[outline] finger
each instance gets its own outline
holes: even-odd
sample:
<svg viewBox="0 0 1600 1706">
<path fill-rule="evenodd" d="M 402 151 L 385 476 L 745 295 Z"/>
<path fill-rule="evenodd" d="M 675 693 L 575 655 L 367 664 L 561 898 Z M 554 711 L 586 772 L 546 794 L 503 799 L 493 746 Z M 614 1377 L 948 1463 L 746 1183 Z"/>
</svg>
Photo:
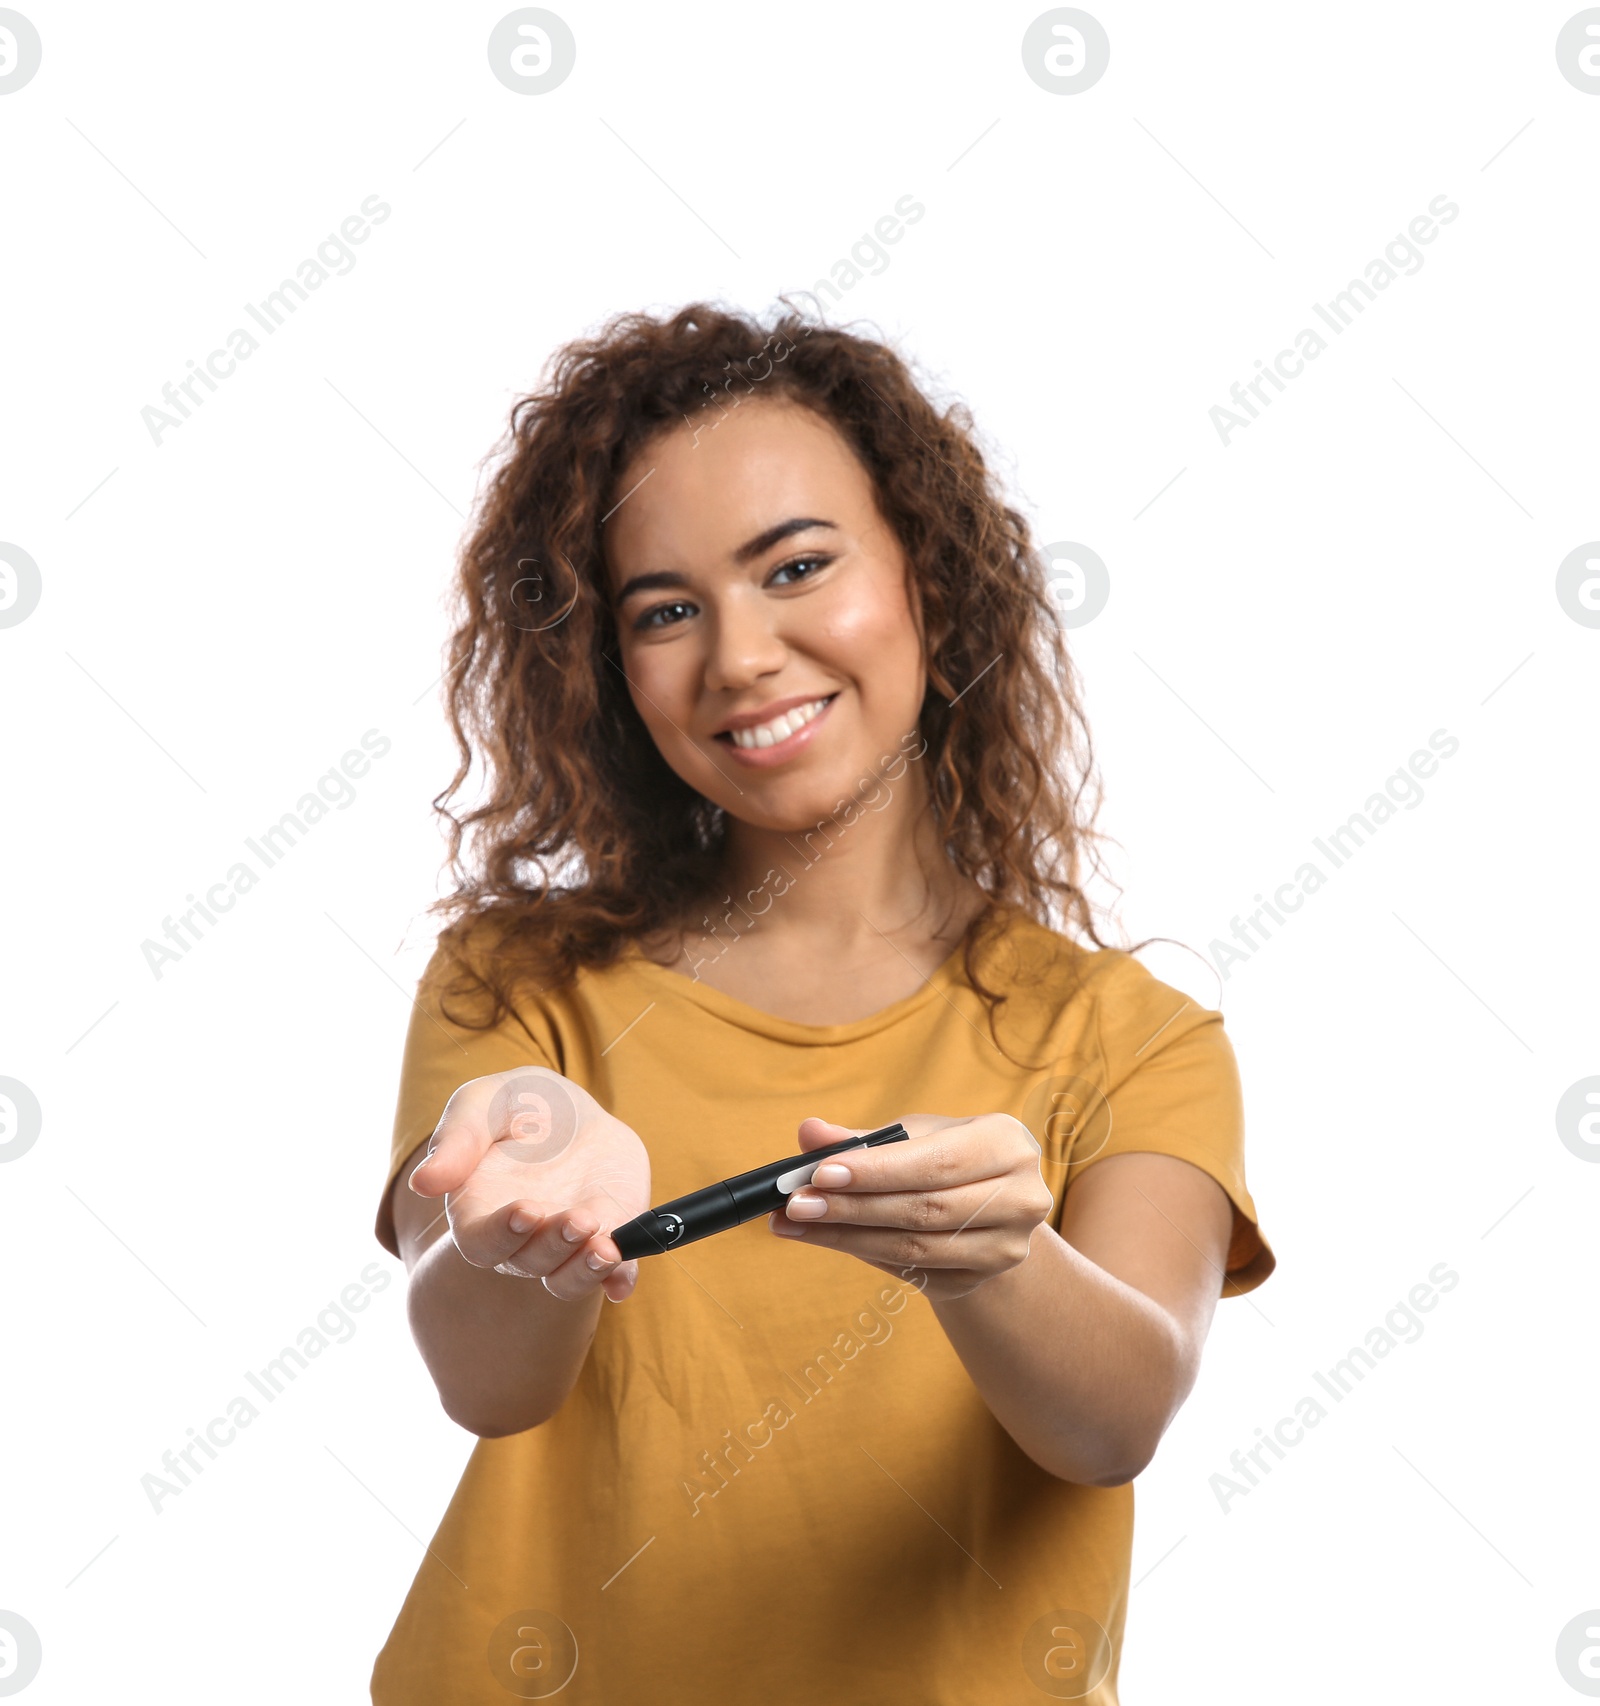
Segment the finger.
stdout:
<svg viewBox="0 0 1600 1706">
<path fill-rule="evenodd" d="M 554 1271 L 594 1238 L 602 1224 L 602 1206 L 591 1199 L 568 1206 L 554 1207 L 524 1197 L 475 1215 L 469 1197 L 452 1205 L 458 1245 L 470 1261 L 521 1277 L 542 1277 Z M 619 1254 L 607 1239 L 606 1260 L 613 1266 Z"/>
<path fill-rule="evenodd" d="M 467 1261 L 521 1277 L 540 1277 L 558 1268 L 577 1251 L 583 1249 L 596 1230 L 596 1217 L 592 1211 L 549 1209 L 529 1199 L 519 1199 L 480 1215 L 453 1214 L 454 1239 Z"/>
<path fill-rule="evenodd" d="M 480 1119 L 475 1122 L 464 1112 L 451 1112 L 455 1105 L 452 1099 L 430 1141 L 429 1152 L 411 1173 L 409 1183 L 412 1190 L 425 1197 L 436 1197 L 460 1188 L 472 1174 L 493 1142 Z"/>
<path fill-rule="evenodd" d="M 583 1280 L 582 1287 L 569 1289 L 569 1295 L 584 1295 L 616 1269 L 619 1258 L 608 1242 L 600 1243 L 589 1229 L 593 1216 L 575 1219 L 570 1215 L 549 1216 L 539 1225 L 525 1245 L 497 1267 L 497 1271 L 520 1277 L 548 1279 L 565 1268 L 571 1268 L 570 1278 Z"/>
<path fill-rule="evenodd" d="M 776 1234 L 795 1242 L 837 1250 L 896 1271 L 911 1266 L 938 1269 L 968 1269 L 974 1267 L 972 1239 L 962 1239 L 944 1231 L 924 1232 L 902 1229 L 786 1224 Z M 776 1228 L 782 1218 L 775 1211 L 768 1223 Z"/>
<path fill-rule="evenodd" d="M 807 1151 L 859 1135 L 870 1128 L 851 1128 L 814 1116 L 801 1120 L 798 1131 L 802 1152 Z"/>
<path fill-rule="evenodd" d="M 932 1232 L 952 1232 L 998 1224 L 1014 1218 L 1014 1207 L 1007 1198 L 1008 1176 L 942 1190 L 865 1192 L 860 1190 L 820 1191 L 810 1185 L 789 1196 L 783 1213 L 791 1223 L 889 1227 Z"/>
<path fill-rule="evenodd" d="M 564 1253 L 541 1276 L 546 1289 L 562 1300 L 571 1301 L 587 1296 L 600 1286 L 613 1301 L 622 1301 L 637 1284 L 638 1260 L 624 1261 L 609 1231 L 595 1230 L 580 1246 L 567 1245 Z M 580 1225 L 589 1226 L 613 1218 L 615 1200 L 608 1191 L 606 1199 L 591 1199 L 571 1211 Z"/>
<path fill-rule="evenodd" d="M 498 1267 L 525 1252 L 548 1247 L 553 1240 L 561 1245 L 561 1254 L 555 1257 L 556 1263 L 572 1252 L 573 1244 L 559 1239 L 564 1211 L 552 1212 L 548 1206 L 524 1197 L 480 1211 L 472 1203 L 453 1200 L 450 1205 L 451 1231 L 463 1257 L 475 1266 Z"/>
<path fill-rule="evenodd" d="M 608 1280 L 613 1279 L 631 1264 L 622 1264 L 614 1243 L 606 1236 L 600 1235 L 589 1240 L 552 1271 L 541 1276 L 545 1288 L 554 1296 L 564 1301 L 574 1301 L 590 1295 Z"/>
<path fill-rule="evenodd" d="M 900 1122 L 907 1129 L 909 1140 L 852 1150 L 820 1162 L 811 1181 L 818 1189 L 874 1192 L 942 1190 L 998 1176 L 1008 1170 L 1013 1160 L 1004 1132 L 985 1130 L 979 1120 L 943 1120 L 933 1130 L 922 1129 L 929 1116 L 907 1116 Z"/>
</svg>

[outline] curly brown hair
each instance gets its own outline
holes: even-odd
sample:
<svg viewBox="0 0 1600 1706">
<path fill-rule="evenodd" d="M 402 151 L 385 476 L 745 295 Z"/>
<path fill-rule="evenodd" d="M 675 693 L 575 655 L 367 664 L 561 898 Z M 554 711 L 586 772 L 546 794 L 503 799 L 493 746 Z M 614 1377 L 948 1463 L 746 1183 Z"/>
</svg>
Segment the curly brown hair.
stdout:
<svg viewBox="0 0 1600 1706">
<path fill-rule="evenodd" d="M 971 413 L 959 401 L 937 408 L 886 343 L 804 317 L 784 298 L 770 328 L 744 313 L 697 301 L 664 318 L 624 312 L 554 354 L 538 390 L 516 401 L 476 525 L 462 552 L 445 684 L 459 767 L 432 805 L 448 822 L 452 893 L 427 910 L 445 917 L 439 940 L 458 975 L 451 993 L 490 996 L 460 1022 L 486 1028 L 505 1016 L 518 988 L 563 989 L 583 967 L 612 964 L 630 943 L 689 918 L 715 886 L 726 815 L 670 769 L 637 713 L 623 675 L 602 547 L 602 523 L 621 500 L 617 481 L 645 442 L 703 409 L 734 406 L 755 394 L 801 404 L 832 425 L 861 459 L 921 592 L 928 683 L 919 721 L 941 836 L 953 866 L 989 896 L 964 933 L 964 970 L 994 1019 L 1005 992 L 985 986 L 977 962 L 1012 910 L 1106 948 L 1081 881 L 1086 865 L 1104 877 L 1094 824 L 1101 796 L 1077 678 L 1026 520 L 1007 504 L 978 447 Z M 483 772 L 480 800 L 459 816 L 452 808 L 478 758 Z"/>
</svg>

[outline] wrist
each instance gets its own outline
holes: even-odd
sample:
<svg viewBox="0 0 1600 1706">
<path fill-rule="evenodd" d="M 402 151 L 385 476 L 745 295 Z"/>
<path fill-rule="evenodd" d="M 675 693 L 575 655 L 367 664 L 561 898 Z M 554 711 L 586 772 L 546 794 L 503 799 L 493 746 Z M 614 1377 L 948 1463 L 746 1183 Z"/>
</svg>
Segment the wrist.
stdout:
<svg viewBox="0 0 1600 1706">
<path fill-rule="evenodd" d="M 1026 1271 L 1035 1257 L 1035 1242 L 1030 1240 L 1028 1252 L 1020 1261 L 994 1272 L 972 1276 L 972 1283 L 963 1291 L 942 1297 L 930 1295 L 928 1300 L 941 1314 L 948 1311 L 955 1320 L 965 1315 L 997 1308 L 1005 1309 L 1016 1298 L 1031 1276 Z"/>
</svg>

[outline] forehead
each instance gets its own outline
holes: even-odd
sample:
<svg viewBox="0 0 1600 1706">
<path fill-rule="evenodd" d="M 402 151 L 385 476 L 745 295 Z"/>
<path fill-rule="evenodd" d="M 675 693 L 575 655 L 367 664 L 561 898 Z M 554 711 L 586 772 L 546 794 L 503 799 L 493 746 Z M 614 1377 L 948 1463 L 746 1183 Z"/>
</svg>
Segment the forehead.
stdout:
<svg viewBox="0 0 1600 1706">
<path fill-rule="evenodd" d="M 872 487 L 867 472 L 832 424 L 801 404 L 760 398 L 723 412 L 711 407 L 648 440 L 624 471 L 612 501 L 617 506 L 604 527 L 605 556 L 612 576 L 637 569 L 674 567 L 673 557 L 728 564 L 738 546 L 787 516 L 803 514 L 825 515 L 843 525 L 861 521 L 872 509 Z"/>
</svg>

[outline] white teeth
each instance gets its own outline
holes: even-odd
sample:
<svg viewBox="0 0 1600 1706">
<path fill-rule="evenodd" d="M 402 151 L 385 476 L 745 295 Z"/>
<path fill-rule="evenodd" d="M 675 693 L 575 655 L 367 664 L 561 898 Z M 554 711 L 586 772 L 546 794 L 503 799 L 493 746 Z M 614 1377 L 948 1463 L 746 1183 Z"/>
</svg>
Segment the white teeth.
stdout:
<svg viewBox="0 0 1600 1706">
<path fill-rule="evenodd" d="M 787 738 L 814 718 L 828 702 L 828 698 L 821 698 L 800 706 L 761 725 L 731 731 L 731 737 L 735 745 L 745 749 L 770 747 Z"/>
</svg>

